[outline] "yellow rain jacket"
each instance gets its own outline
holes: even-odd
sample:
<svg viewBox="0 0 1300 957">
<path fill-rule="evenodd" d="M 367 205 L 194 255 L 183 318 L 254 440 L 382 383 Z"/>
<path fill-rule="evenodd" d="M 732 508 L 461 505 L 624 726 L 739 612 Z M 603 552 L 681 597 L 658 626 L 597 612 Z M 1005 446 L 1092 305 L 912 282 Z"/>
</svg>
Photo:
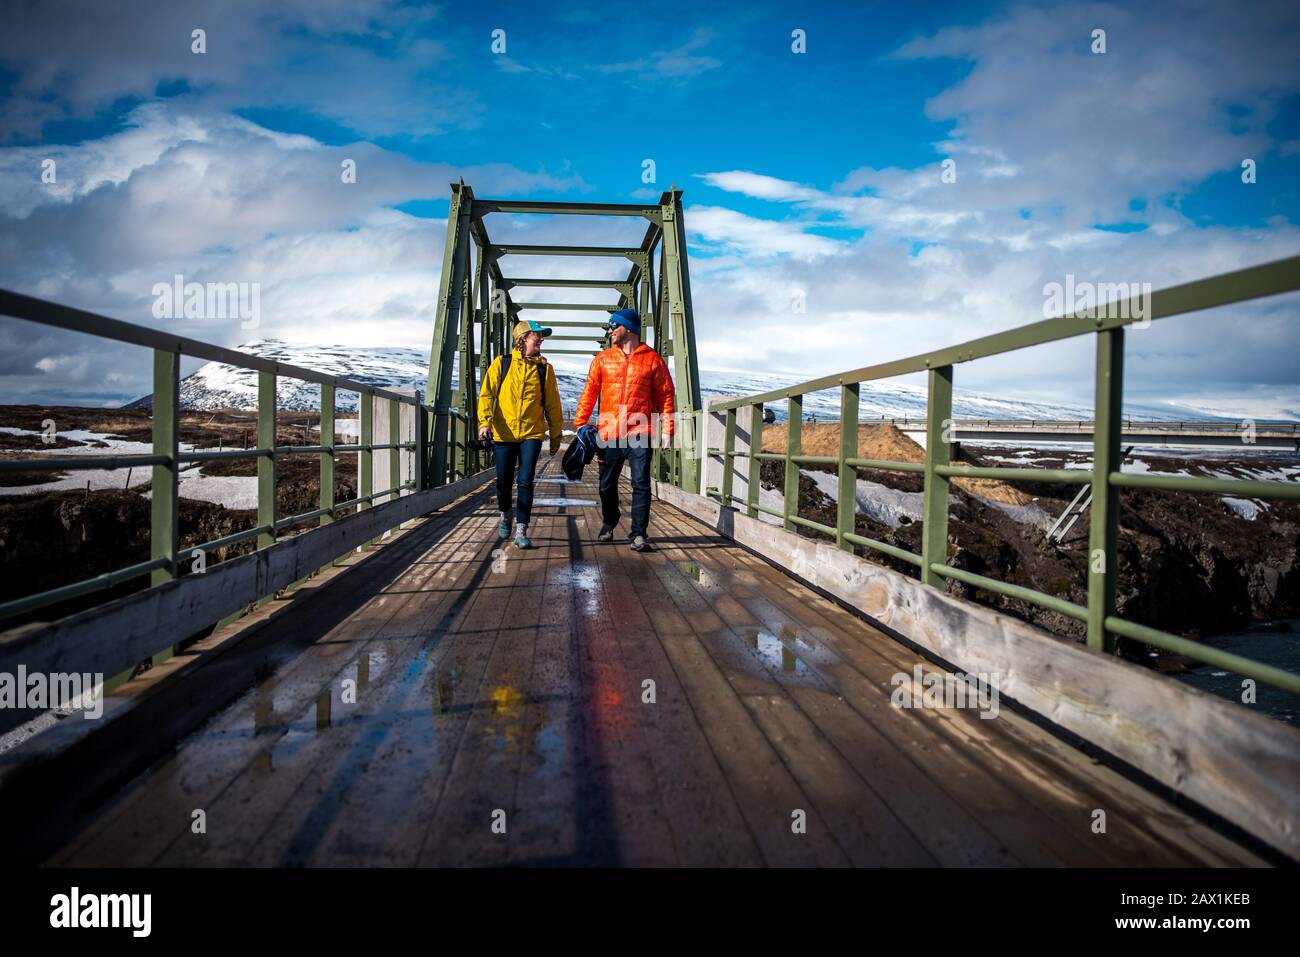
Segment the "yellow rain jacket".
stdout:
<svg viewBox="0 0 1300 957">
<path fill-rule="evenodd" d="M 515 348 L 504 383 L 501 382 L 501 355 L 494 359 L 487 372 L 481 388 L 477 411 L 479 428 L 491 421 L 493 438 L 497 442 L 516 442 L 528 439 L 546 438 L 548 424 L 551 443 L 558 443 L 562 435 L 562 409 L 554 368 L 542 357 L 525 357 Z M 496 401 L 495 415 L 493 409 L 494 397 Z"/>
</svg>

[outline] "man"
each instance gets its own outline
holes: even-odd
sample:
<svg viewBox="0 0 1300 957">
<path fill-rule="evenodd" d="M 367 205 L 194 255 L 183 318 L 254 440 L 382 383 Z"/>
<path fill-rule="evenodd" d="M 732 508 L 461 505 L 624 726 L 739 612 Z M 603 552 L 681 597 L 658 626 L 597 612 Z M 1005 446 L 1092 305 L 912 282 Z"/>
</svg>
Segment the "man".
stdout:
<svg viewBox="0 0 1300 957">
<path fill-rule="evenodd" d="M 609 322 L 611 346 L 594 357 L 574 418 L 574 430 L 586 426 L 599 397 L 598 438 L 603 451 L 600 467 L 600 493 L 603 522 L 597 540 L 611 542 L 620 516 L 618 483 L 624 461 L 629 463 L 633 495 L 629 543 L 634 551 L 648 550 L 647 530 L 650 506 L 650 472 L 654 416 L 660 417 L 664 445 L 670 445 L 673 433 L 674 387 L 665 362 L 656 351 L 640 341 L 641 321 L 636 309 L 626 308 L 612 313 Z"/>
</svg>

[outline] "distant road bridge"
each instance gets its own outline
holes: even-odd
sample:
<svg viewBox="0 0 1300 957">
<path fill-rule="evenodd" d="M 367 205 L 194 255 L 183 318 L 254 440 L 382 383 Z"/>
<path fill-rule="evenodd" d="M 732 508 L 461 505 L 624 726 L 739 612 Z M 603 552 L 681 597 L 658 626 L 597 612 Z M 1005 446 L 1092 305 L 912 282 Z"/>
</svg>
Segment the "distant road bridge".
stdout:
<svg viewBox="0 0 1300 957">
<path fill-rule="evenodd" d="M 1127 487 L 1300 500 L 1300 483 L 1124 473 L 1120 444 L 1140 440 L 1121 419 L 1125 320 L 1088 312 L 771 392 L 700 405 L 680 191 L 648 204 L 561 204 L 479 199 L 455 184 L 426 397 L 386 390 L 0 290 L 0 315 L 149 349 L 153 356 L 152 452 L 134 456 L 0 454 L 0 474 L 116 467 L 152 469 L 150 555 L 134 564 L 0 604 L 0 675 L 114 675 L 99 719 L 58 718 L 38 702 L 0 708 L 0 732 L 33 733 L 0 755 L 0 836 L 7 860 L 64 865 L 432 864 L 969 865 L 1249 865 L 1300 861 L 1300 731 L 1118 657 L 1119 643 L 1168 651 L 1300 695 L 1300 676 L 1121 616 L 1117 607 L 1119 492 Z M 510 290 L 547 282 L 501 271 L 499 263 L 532 254 L 622 257 L 630 272 L 601 286 L 642 310 L 653 346 L 671 359 L 684 426 L 654 460 L 653 552 L 600 541 L 594 466 L 579 484 L 561 481 L 553 460 L 542 464 L 530 551 L 497 540 L 491 468 L 475 447 L 475 373 L 509 345 Z M 1029 435 L 1092 441 L 1089 469 L 977 468 L 951 462 L 953 369 L 965 362 L 1077 335 L 1096 340 L 1096 423 L 1029 424 Z M 1086 590 L 1049 594 L 957 567 L 948 538 L 949 485 L 954 475 L 1092 486 Z M 181 355 L 252 368 L 260 377 L 256 447 L 193 449 L 181 442 L 178 388 Z M 215 541 L 185 543 L 179 523 L 177 475 L 187 464 L 238 458 L 257 461 L 258 509 L 250 524 Z M 863 459 L 857 449 L 859 383 L 922 371 L 928 375 L 925 457 L 922 463 Z M 496 246 L 484 226 L 491 213 L 633 216 L 648 221 L 644 242 L 630 248 Z M 854 510 L 858 467 L 920 473 L 924 483 L 922 544 L 916 553 L 862 535 Z M 1300 289 L 1300 259 L 1294 258 L 1154 293 L 1146 315 L 1156 319 Z M 791 490 L 806 463 L 834 464 L 840 485 L 834 526 L 800 513 L 797 495 L 759 502 L 760 465 L 774 459 Z M 320 445 L 282 444 L 275 420 L 278 377 L 318 383 L 322 398 Z M 948 592 L 948 581 L 1034 603 L 1085 624 L 1087 641 L 1078 645 Z M 840 390 L 839 454 L 801 454 L 802 395 Z M 276 468 L 297 455 L 320 462 L 319 508 L 285 515 Z M 755 449 L 765 402 L 789 402 L 785 452 Z M 338 390 L 359 393 L 359 436 L 340 444 L 334 426 Z M 357 495 L 335 500 L 336 463 L 356 455 Z M 68 604 L 147 577 L 148 586 L 69 613 Z M 974 435 L 1027 437 L 1021 427 L 987 422 Z M 466 385 L 450 390 L 453 364 Z"/>
</svg>

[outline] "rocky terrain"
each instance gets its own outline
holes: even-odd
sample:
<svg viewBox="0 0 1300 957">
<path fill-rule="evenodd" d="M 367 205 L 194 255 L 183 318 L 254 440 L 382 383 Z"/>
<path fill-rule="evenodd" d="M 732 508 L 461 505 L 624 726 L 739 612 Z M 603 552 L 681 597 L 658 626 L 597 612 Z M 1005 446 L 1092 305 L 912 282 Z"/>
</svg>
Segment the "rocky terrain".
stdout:
<svg viewBox="0 0 1300 957">
<path fill-rule="evenodd" d="M 1300 503 L 1243 500 L 1128 488 L 1121 493 L 1118 612 L 1122 617 L 1194 638 L 1205 638 L 1236 630 L 1252 622 L 1300 617 Z M 958 479 L 953 484 L 950 512 L 948 565 L 1086 604 L 1088 517 L 1086 512 L 1061 543 L 1047 543 L 1043 521 L 1061 515 L 1077 487 Z M 898 500 L 916 507 L 870 514 L 858 509 L 857 533 L 919 553 L 922 524 L 919 520 L 920 474 L 858 469 L 859 479 L 903 493 Z M 1185 458 L 1143 454 L 1138 463 L 1147 471 L 1194 474 L 1293 475 L 1300 471 L 1300 456 L 1284 453 L 1245 453 L 1191 463 Z M 1084 623 L 1021 601 L 951 581 L 949 591 L 999 609 L 1067 638 L 1083 640 Z M 834 527 L 837 505 L 827 490 L 835 467 L 811 465 L 801 470 L 799 514 Z M 864 427 L 859 449 L 861 457 L 920 462 L 923 450 L 889 426 Z M 803 452 L 828 455 L 838 450 L 838 426 L 804 426 Z M 1087 465 L 1086 453 L 1034 451 L 1034 465 L 1049 468 Z M 1006 466 L 1005 450 L 967 447 L 958 459 L 978 466 Z M 783 463 L 765 460 L 761 470 L 764 485 L 784 493 Z M 877 552 L 858 548 L 859 555 L 915 576 L 913 567 Z M 784 451 L 783 429 L 767 430 L 764 449 Z M 1128 643 L 1119 650 L 1127 655 L 1145 658 L 1151 650 Z M 1165 667 L 1181 665 L 1170 656 L 1160 656 Z M 800 528 L 800 534 L 818 536 L 815 531 Z"/>
<path fill-rule="evenodd" d="M 149 559 L 150 469 L 135 470 L 128 489 L 126 471 L 111 472 L 113 487 L 104 487 L 102 472 L 0 473 L 0 585 L 0 602 L 80 581 Z M 5 406 L 0 441 L 0 458 L 56 458 L 49 450 L 58 449 L 74 455 L 113 452 L 115 444 L 151 442 L 149 413 L 145 410 L 97 410 L 63 407 Z M 256 459 L 218 461 L 183 472 L 179 517 L 181 547 L 190 547 L 256 526 L 256 510 L 186 497 L 190 476 L 201 471 L 203 480 L 235 479 L 255 484 Z M 184 414 L 179 430 L 182 443 L 201 448 L 246 448 L 255 443 L 256 419 L 245 412 L 231 411 Z M 309 512 L 319 507 L 319 463 L 316 455 L 282 457 L 277 466 L 277 518 Z M 4 621 L 5 629 L 32 620 L 50 620 L 147 586 L 148 576 Z M 317 413 L 281 413 L 278 423 L 278 442 L 284 445 L 316 444 Z M 356 496 L 356 455 L 340 455 L 336 466 L 335 499 L 342 502 Z M 251 540 L 214 551 L 206 557 L 209 565 L 250 552 L 256 544 Z M 47 444 L 34 435 L 48 419 L 57 423 L 57 440 Z M 65 485 L 70 481 L 78 487 L 42 490 L 41 485 Z"/>
</svg>

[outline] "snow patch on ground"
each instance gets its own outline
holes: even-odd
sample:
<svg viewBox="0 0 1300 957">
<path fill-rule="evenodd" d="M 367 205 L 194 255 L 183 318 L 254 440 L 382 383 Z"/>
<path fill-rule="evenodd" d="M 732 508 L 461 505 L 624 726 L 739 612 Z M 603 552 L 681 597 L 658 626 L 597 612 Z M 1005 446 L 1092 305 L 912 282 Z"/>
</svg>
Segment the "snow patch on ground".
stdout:
<svg viewBox="0 0 1300 957">
<path fill-rule="evenodd" d="M 879 483 L 858 479 L 856 484 L 855 497 L 857 510 L 870 518 L 894 529 L 898 528 L 903 517 L 918 521 L 922 514 L 924 493 L 900 491 Z M 838 477 L 819 471 L 802 471 L 803 475 L 809 476 L 819 490 L 838 502 Z"/>
<path fill-rule="evenodd" d="M 180 497 L 222 505 L 234 509 L 255 509 L 257 505 L 257 476 L 205 476 L 200 468 L 183 468 L 179 478 L 178 493 Z M 126 488 L 129 474 L 130 487 L 135 488 L 152 481 L 152 466 L 142 466 L 129 469 L 95 469 L 69 471 L 65 477 L 51 482 L 35 485 L 0 487 L 0 495 L 13 496 L 42 492 L 86 489 L 88 481 L 90 490 Z M 2 431 L 10 434 L 34 436 L 35 441 L 31 451 L 52 457 L 63 456 L 86 457 L 153 453 L 153 444 L 110 438 L 105 434 L 76 430 L 56 433 L 63 438 L 89 442 L 104 442 L 106 447 L 86 446 L 55 448 L 45 445 L 39 440 L 40 432 L 4 427 Z M 192 446 L 182 443 L 181 451 L 193 451 Z"/>
<path fill-rule="evenodd" d="M 1237 515 L 1249 521 L 1255 521 L 1262 512 L 1267 510 L 1267 504 L 1256 500 L 1224 496 L 1220 500 L 1231 509 Z"/>
<path fill-rule="evenodd" d="M 1036 503 L 1029 503 L 1022 505 L 1001 502 L 979 496 L 973 496 L 985 504 L 1003 512 L 1019 523 L 1032 525 L 1045 532 L 1054 524 L 1055 519 L 1045 511 Z"/>
<path fill-rule="evenodd" d="M 108 434 L 93 433 L 83 430 L 72 430 L 56 433 L 61 437 L 82 442 L 104 442 L 103 447 L 89 445 L 57 448 L 44 444 L 40 438 L 43 432 L 4 427 L 1 431 L 14 435 L 26 435 L 34 437 L 32 451 L 43 457 L 56 458 L 60 456 L 84 457 L 138 454 L 153 454 L 152 443 L 110 438 Z M 35 485 L 0 487 L 0 495 L 9 496 L 25 495 L 37 492 L 86 489 L 88 481 L 91 490 L 127 487 L 128 469 L 91 469 L 70 471 L 66 477 Z M 149 483 L 152 478 L 152 467 L 144 466 L 131 469 L 129 475 L 130 487 Z M 181 445 L 182 450 L 189 451 L 191 446 Z"/>
<path fill-rule="evenodd" d="M 855 496 L 857 511 L 894 529 L 898 528 L 903 517 L 916 521 L 921 519 L 924 499 L 923 493 L 900 491 L 881 484 L 858 479 Z M 1035 526 L 1045 531 L 1055 520 L 1035 503 L 1016 505 L 1000 502 L 979 496 L 974 496 L 982 502 L 1003 512 L 1018 522 Z M 838 482 L 835 476 L 820 471 L 803 471 L 819 489 L 838 502 Z"/>
<path fill-rule="evenodd" d="M 233 509 L 256 509 L 258 504 L 258 478 L 254 476 L 204 476 L 201 469 L 181 473 L 178 489 L 178 497 L 203 501 L 224 506 Z"/>
</svg>

